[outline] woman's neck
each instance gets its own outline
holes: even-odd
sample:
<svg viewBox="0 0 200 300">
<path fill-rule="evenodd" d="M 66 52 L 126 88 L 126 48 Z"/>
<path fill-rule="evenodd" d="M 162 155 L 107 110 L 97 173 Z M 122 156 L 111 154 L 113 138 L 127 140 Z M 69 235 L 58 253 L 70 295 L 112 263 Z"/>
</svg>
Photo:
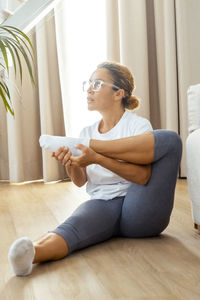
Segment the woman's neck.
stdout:
<svg viewBox="0 0 200 300">
<path fill-rule="evenodd" d="M 99 132 L 101 133 L 105 133 L 112 129 L 119 121 L 123 115 L 125 111 L 124 109 L 114 113 L 113 112 L 112 110 L 112 114 L 111 114 L 107 112 L 103 113 L 102 116 L 103 117 L 101 121 L 100 120 L 99 128 Z"/>
</svg>

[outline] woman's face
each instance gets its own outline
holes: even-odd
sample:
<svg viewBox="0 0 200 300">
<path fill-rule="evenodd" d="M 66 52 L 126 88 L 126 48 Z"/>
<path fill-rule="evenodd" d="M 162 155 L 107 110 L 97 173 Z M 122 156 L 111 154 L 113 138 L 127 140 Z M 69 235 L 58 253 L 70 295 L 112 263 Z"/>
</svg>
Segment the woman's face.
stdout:
<svg viewBox="0 0 200 300">
<path fill-rule="evenodd" d="M 113 107 L 114 101 L 116 91 L 113 90 L 111 86 L 106 85 L 103 84 L 100 89 L 100 90 L 96 92 L 92 90 L 92 87 L 88 88 L 87 92 L 87 96 L 88 110 L 95 110 L 100 112 L 107 111 Z M 99 68 L 94 72 L 90 78 L 90 81 L 97 80 L 101 80 L 107 83 L 113 84 L 113 81 L 111 76 L 108 70 L 103 68 Z"/>
</svg>

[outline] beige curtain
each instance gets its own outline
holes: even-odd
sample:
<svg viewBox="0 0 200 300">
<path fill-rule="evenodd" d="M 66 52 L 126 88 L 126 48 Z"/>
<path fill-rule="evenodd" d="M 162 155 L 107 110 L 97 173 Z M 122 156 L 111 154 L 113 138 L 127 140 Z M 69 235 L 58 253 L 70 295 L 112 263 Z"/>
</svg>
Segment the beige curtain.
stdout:
<svg viewBox="0 0 200 300">
<path fill-rule="evenodd" d="M 154 129 L 160 128 L 173 130 L 179 133 L 183 141 L 183 155 L 180 173 L 182 177 L 186 176 L 185 159 L 185 141 L 188 134 L 187 125 L 187 105 L 186 92 L 189 85 L 200 82 L 200 45 L 199 34 L 200 20 L 199 16 L 200 8 L 200 0 L 169 0 L 165 1 L 155 0 L 107 0 L 107 8 L 108 58 L 112 60 L 117 60 L 127 65 L 132 71 L 136 81 L 136 87 L 135 94 L 141 98 L 141 105 L 138 111 L 139 114 L 150 119 Z"/>
<path fill-rule="evenodd" d="M 140 115 L 149 118 L 154 128 L 159 128 L 175 130 L 181 135 L 183 142 L 183 156 L 180 175 L 186 177 L 185 160 L 185 141 L 188 133 L 187 128 L 187 106 L 186 91 L 189 85 L 200 83 L 200 64 L 199 18 L 200 0 L 169 0 L 165 1 L 157 0 L 108 0 L 99 2 L 98 7 L 105 4 L 104 15 L 98 10 L 96 0 L 78 1 L 80 0 L 64 0 L 29 34 L 36 49 L 36 87 L 32 87 L 28 76 L 24 73 L 23 84 L 22 88 L 13 76 L 10 80 L 10 85 L 15 111 L 15 120 L 1 108 L 0 112 L 0 179 L 16 182 L 40 179 L 51 181 L 65 178 L 66 174 L 63 167 L 50 157 L 50 153 L 41 151 L 38 143 L 39 135 L 44 134 L 61 135 L 72 134 L 84 125 L 87 113 L 82 101 L 80 94 L 75 92 L 81 83 L 80 79 L 90 73 L 95 64 L 105 59 L 114 60 L 126 65 L 130 68 L 134 76 L 136 84 L 135 94 L 141 99 L 141 105 L 138 111 Z M 100 35 L 104 36 L 107 41 L 107 49 L 104 54 L 98 42 Z M 83 112 L 77 118 L 76 114 L 77 110 Z M 89 18 L 90 22 L 86 24 L 85 18 Z M 72 51 L 75 56 L 72 60 Z M 87 5 L 91 8 L 87 11 Z M 79 71 L 83 71 L 81 77 Z M 96 58 L 93 58 L 95 52 Z"/>
<path fill-rule="evenodd" d="M 14 74 L 14 69 L 10 69 L 9 85 L 15 113 L 15 118 L 6 113 L 4 109 L 0 109 L 0 180 L 7 180 L 11 182 L 21 182 L 42 179 L 46 182 L 60 180 L 68 177 L 63 166 L 51 157 L 51 153 L 47 151 L 42 151 L 39 145 L 38 141 L 41 134 L 46 134 L 64 136 L 65 134 L 73 136 L 77 136 L 82 128 L 87 125 L 87 122 L 91 123 L 95 121 L 98 114 L 94 114 L 88 118 L 87 103 L 86 98 L 83 94 L 82 89 L 82 83 L 91 73 L 99 62 L 106 59 L 106 47 L 100 48 L 98 44 L 99 40 L 105 39 L 105 31 L 101 29 L 105 28 L 105 21 L 101 25 L 100 21 L 105 19 L 105 7 L 103 6 L 100 14 L 96 7 L 98 0 L 72 1 L 64 1 L 59 3 L 50 14 L 46 17 L 28 34 L 31 39 L 36 52 L 35 67 L 36 86 L 32 87 L 25 64 L 23 67 L 23 82 L 21 87 L 19 78 L 15 79 Z M 90 16 L 90 22 L 84 24 L 86 16 L 82 13 L 86 6 L 94 11 L 93 16 Z M 91 33 L 95 41 L 92 47 L 88 45 L 91 41 Z M 78 21 L 85 25 L 79 28 Z M 92 32 L 91 21 L 95 26 Z M 80 9 L 78 19 L 77 5 Z"/>
<path fill-rule="evenodd" d="M 15 118 L 14 118 L 1 109 L 0 114 L 1 126 L 0 143 L 1 147 L 0 162 L 0 179 L 12 182 L 21 182 L 42 179 L 46 182 L 65 178 L 66 174 L 63 166 L 59 165 L 55 160 L 51 158 L 51 153 L 46 151 L 42 152 L 38 141 L 41 134 L 65 135 L 65 132 L 59 74 L 57 56 L 54 16 L 50 14 L 41 22 L 37 26 L 29 35 L 36 51 L 35 68 L 35 73 L 36 83 L 35 87 L 32 86 L 25 65 L 23 65 L 23 82 L 21 87 L 19 78 L 15 79 L 13 69 L 10 69 L 11 75 L 9 79 L 9 85 L 11 92 L 11 97 L 15 113 Z"/>
</svg>

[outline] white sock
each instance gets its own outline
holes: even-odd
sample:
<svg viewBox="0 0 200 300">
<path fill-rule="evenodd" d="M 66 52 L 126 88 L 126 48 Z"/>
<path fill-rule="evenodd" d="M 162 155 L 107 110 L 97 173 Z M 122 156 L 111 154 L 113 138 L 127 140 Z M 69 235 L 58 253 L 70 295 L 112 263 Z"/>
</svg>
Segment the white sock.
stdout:
<svg viewBox="0 0 200 300">
<path fill-rule="evenodd" d="M 82 154 L 82 151 L 78 149 L 75 148 L 76 145 L 81 144 L 85 145 L 85 146 L 89 147 L 90 139 L 88 138 L 78 138 L 66 137 L 56 136 L 46 135 L 42 135 L 39 140 L 40 146 L 53 152 L 56 152 L 60 147 L 65 146 L 69 148 L 73 156 L 78 156 Z"/>
<path fill-rule="evenodd" d="M 29 238 L 25 237 L 16 240 L 11 246 L 9 250 L 8 257 L 8 259 L 15 274 L 19 276 L 26 276 L 30 274 L 32 270 L 32 264 L 35 254 L 35 250 L 32 242 Z"/>
</svg>

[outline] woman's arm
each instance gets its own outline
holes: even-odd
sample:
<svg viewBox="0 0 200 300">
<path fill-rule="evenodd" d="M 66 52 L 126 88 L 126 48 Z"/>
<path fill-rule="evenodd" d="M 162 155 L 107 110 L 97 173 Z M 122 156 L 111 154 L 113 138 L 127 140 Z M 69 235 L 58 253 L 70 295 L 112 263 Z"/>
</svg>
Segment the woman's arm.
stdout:
<svg viewBox="0 0 200 300">
<path fill-rule="evenodd" d="M 70 178 L 73 182 L 73 183 L 79 187 L 83 186 L 87 181 L 86 169 L 85 167 L 71 166 L 70 163 L 72 162 L 68 162 L 65 166 L 67 173 Z"/>
<path fill-rule="evenodd" d="M 98 154 L 96 161 L 96 163 L 107 169 L 108 169 L 114 173 L 127 180 L 135 183 L 143 185 L 147 184 L 150 178 L 151 174 L 151 165 L 137 165 L 132 163 L 122 162 L 115 159 L 109 158 Z"/>
<path fill-rule="evenodd" d="M 151 165 L 139 165 L 122 161 L 118 161 L 118 160 L 112 158 L 106 157 L 104 155 L 97 153 L 93 150 L 90 148 L 86 147 L 82 145 L 78 145 L 77 148 L 81 150 L 82 150 L 82 155 L 77 157 L 75 157 L 71 156 L 70 159 L 72 163 L 70 164 L 73 166 L 84 167 L 91 164 L 98 164 L 125 179 L 132 182 L 139 184 L 144 185 L 149 181 L 151 174 Z"/>
<path fill-rule="evenodd" d="M 151 174 L 151 165 L 138 165 L 131 163 L 124 162 L 118 161 L 114 159 L 105 157 L 101 155 L 98 155 L 96 162 L 98 164 L 105 168 L 109 169 L 109 170 L 123 178 L 129 181 L 139 184 L 143 185 L 147 184 L 150 178 Z"/>
</svg>

